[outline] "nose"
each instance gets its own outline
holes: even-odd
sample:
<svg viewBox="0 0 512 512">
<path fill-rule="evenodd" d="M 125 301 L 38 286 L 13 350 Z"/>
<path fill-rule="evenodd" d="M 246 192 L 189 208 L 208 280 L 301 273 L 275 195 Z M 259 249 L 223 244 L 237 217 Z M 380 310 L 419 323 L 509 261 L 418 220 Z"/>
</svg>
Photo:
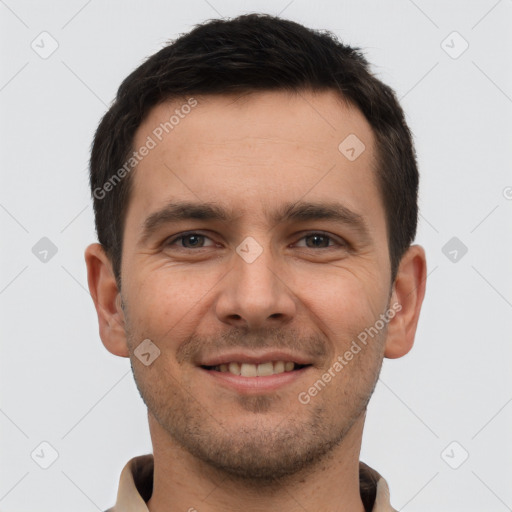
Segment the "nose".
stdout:
<svg viewBox="0 0 512 512">
<path fill-rule="evenodd" d="M 292 290 L 291 283 L 287 283 L 287 276 L 280 264 L 273 256 L 268 245 L 254 261 L 246 260 L 237 254 L 232 268 L 221 282 L 221 286 L 215 306 L 217 318 L 222 322 L 238 328 L 258 329 L 267 327 L 280 326 L 291 322 L 295 315 L 297 306 L 297 299 Z"/>
</svg>

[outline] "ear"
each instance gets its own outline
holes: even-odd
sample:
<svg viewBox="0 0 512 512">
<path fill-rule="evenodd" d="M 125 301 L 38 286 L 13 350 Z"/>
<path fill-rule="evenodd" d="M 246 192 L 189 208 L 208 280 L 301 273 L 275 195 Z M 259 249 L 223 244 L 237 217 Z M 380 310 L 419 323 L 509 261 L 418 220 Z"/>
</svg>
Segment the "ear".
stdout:
<svg viewBox="0 0 512 512">
<path fill-rule="evenodd" d="M 412 245 L 406 252 L 401 260 L 393 286 L 390 302 L 390 308 L 396 311 L 395 316 L 389 321 L 384 356 L 391 359 L 402 357 L 410 351 L 413 345 L 418 321 L 426 287 L 426 259 L 424 249 L 418 245 Z"/>
<path fill-rule="evenodd" d="M 118 289 L 110 260 L 101 244 L 95 243 L 88 246 L 85 251 L 85 258 L 87 269 L 89 290 L 97 312 L 101 340 L 110 353 L 123 357 L 129 357 L 129 353 L 126 338 L 124 313 L 121 307 L 121 297 Z"/>
</svg>

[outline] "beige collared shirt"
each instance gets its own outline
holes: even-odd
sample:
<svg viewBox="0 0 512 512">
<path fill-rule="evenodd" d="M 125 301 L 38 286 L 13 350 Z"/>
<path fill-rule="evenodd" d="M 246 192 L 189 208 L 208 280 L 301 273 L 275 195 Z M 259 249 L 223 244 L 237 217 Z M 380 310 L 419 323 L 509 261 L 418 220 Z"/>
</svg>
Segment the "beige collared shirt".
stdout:
<svg viewBox="0 0 512 512">
<path fill-rule="evenodd" d="M 115 506 L 105 512 L 149 512 L 146 504 L 151 496 L 153 484 L 153 468 L 154 464 L 153 455 L 149 454 L 132 458 L 123 468 L 120 478 L 117 499 Z M 360 461 L 360 493 L 366 512 L 398 512 L 391 506 L 389 490 L 386 480 L 375 470 Z"/>
</svg>

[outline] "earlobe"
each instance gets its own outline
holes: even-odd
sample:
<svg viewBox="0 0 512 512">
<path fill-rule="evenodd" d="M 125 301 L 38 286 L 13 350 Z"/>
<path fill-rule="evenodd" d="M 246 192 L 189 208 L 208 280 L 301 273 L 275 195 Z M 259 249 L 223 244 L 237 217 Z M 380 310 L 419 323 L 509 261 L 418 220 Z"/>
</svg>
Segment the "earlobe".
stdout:
<svg viewBox="0 0 512 512">
<path fill-rule="evenodd" d="M 393 287 L 390 304 L 390 308 L 394 308 L 396 312 L 393 318 L 389 321 L 384 356 L 391 359 L 401 357 L 408 353 L 412 348 L 426 287 L 426 259 L 424 249 L 418 245 L 412 245 L 406 252 L 402 258 Z"/>
<path fill-rule="evenodd" d="M 129 353 L 126 339 L 124 311 L 121 306 L 121 298 L 109 258 L 100 244 L 95 243 L 88 246 L 85 251 L 85 258 L 87 269 L 89 290 L 95 306 L 98 318 L 100 336 L 104 345 L 112 354 L 124 357 L 129 357 Z"/>
</svg>

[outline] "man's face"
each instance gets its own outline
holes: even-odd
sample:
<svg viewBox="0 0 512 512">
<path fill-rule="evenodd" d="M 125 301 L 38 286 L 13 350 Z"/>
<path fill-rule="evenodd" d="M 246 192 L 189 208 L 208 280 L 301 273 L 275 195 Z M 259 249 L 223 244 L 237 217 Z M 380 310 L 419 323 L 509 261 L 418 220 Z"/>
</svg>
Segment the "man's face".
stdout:
<svg viewBox="0 0 512 512">
<path fill-rule="evenodd" d="M 125 224 L 122 264 L 122 289 L 129 351 L 137 385 L 155 423 L 189 454 L 242 478 L 276 478 L 292 473 L 316 461 L 341 442 L 355 422 L 362 419 L 381 367 L 387 328 L 359 343 L 357 336 L 374 325 L 390 306 L 390 267 L 384 210 L 375 179 L 375 140 L 369 125 L 360 111 L 343 105 L 332 92 L 291 94 L 281 92 L 265 92 L 242 97 L 206 96 L 159 141 L 154 131 L 182 105 L 179 101 L 156 106 L 137 132 L 133 147 L 140 148 L 151 138 L 158 144 L 137 165 Z M 161 354 L 147 367 L 135 356 L 134 351 L 146 338 L 159 348 Z M 366 146 L 355 161 L 349 147 L 344 154 L 337 147 L 352 133 Z M 199 208 L 178 208 L 182 215 L 154 215 L 177 203 L 191 203 Z M 355 339 L 361 349 L 349 361 L 344 356 Z M 198 214 L 205 204 L 225 215 Z M 323 385 L 316 383 L 329 371 L 332 379 Z M 317 393 L 308 391 L 316 384 Z"/>
</svg>

